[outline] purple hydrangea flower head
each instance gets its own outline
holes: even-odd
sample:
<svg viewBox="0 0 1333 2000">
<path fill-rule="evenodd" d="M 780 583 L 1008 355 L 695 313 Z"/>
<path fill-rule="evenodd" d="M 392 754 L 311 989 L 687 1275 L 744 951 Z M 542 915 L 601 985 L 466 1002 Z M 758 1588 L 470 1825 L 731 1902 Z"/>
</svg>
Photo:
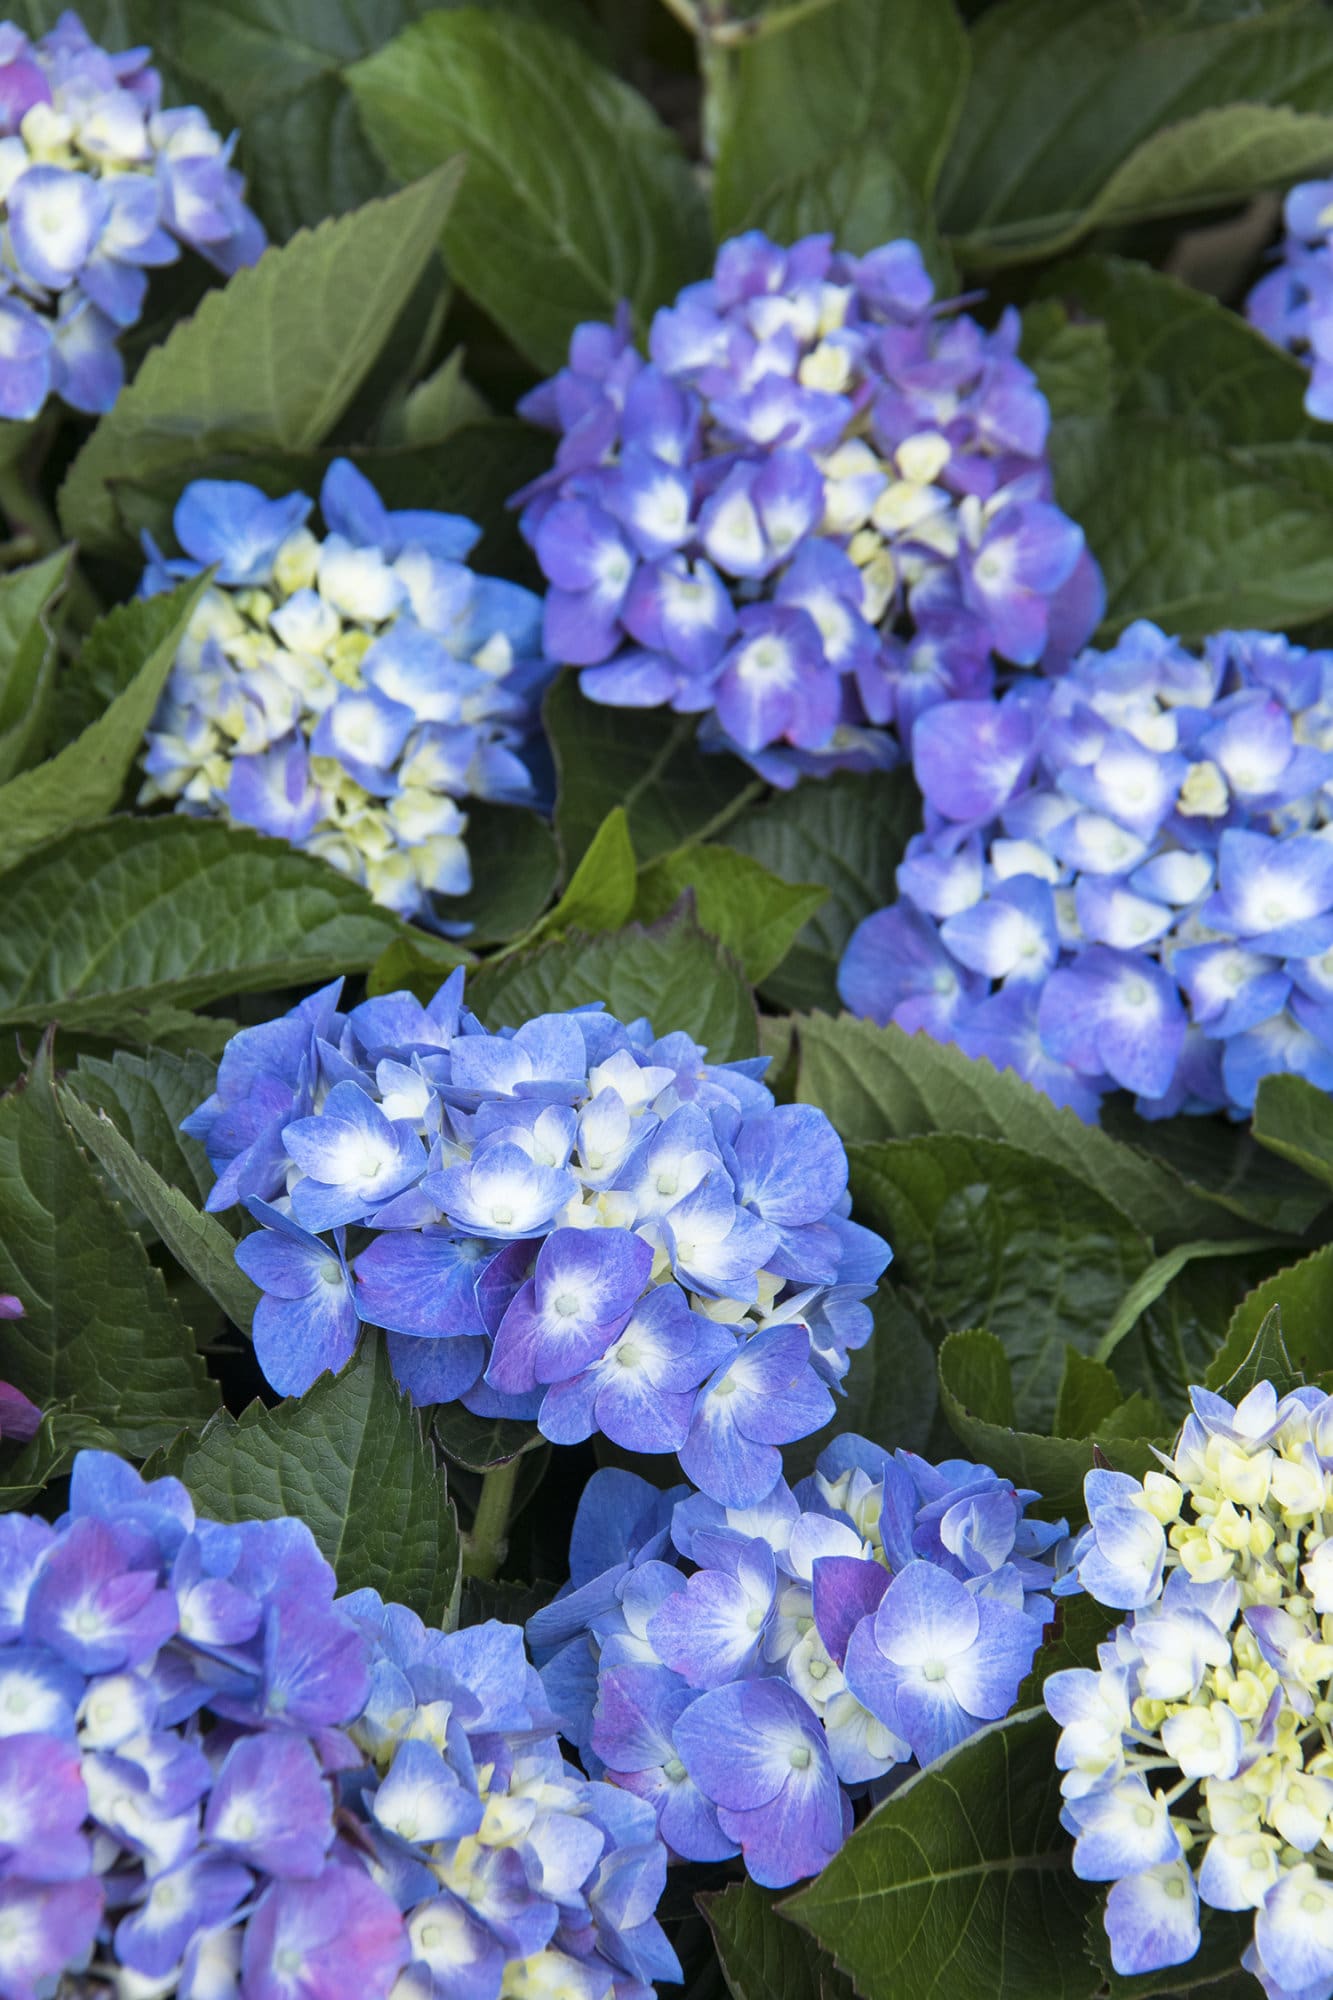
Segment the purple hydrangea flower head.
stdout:
<svg viewBox="0 0 1333 2000">
<path fill-rule="evenodd" d="M 902 239 L 859 259 L 836 250 L 828 237 L 809 237 L 785 250 L 755 231 L 722 244 L 711 279 L 688 287 L 652 321 L 646 357 L 631 344 L 627 319 L 576 329 L 565 369 L 526 398 L 524 414 L 561 434 L 554 469 L 519 495 L 522 525 L 550 586 L 544 613 L 547 652 L 579 670 L 583 693 L 601 703 L 701 714 L 704 747 L 734 751 L 774 784 L 789 788 L 800 775 L 891 767 L 925 708 L 949 697 L 985 693 L 1012 668 L 1060 664 L 1088 638 L 1101 612 L 1101 581 L 1079 529 L 1053 503 L 1045 450 L 1049 411 L 1033 375 L 1017 357 L 1018 317 L 1010 311 L 990 333 L 956 306 L 937 303 L 917 245 Z"/>
<path fill-rule="evenodd" d="M 598 1432 L 628 1451 L 673 1452 L 699 1489 L 729 1507 L 758 1505 L 780 1479 L 782 1445 L 812 1434 L 831 1418 L 834 1391 L 872 1327 L 867 1300 L 891 1255 L 886 1243 L 850 1220 L 846 1153 L 823 1112 L 775 1103 L 756 1061 L 715 1064 L 684 1034 L 656 1037 L 646 1020 L 623 1025 L 597 1007 L 547 1015 L 493 1035 L 465 1006 L 461 971 L 424 1007 L 408 993 L 377 997 L 342 1013 L 336 986 L 309 997 L 282 1019 L 240 1032 L 223 1052 L 216 1091 L 183 1125 L 204 1143 L 218 1177 L 209 1208 L 244 1203 L 262 1227 L 241 1242 L 236 1257 L 263 1293 L 254 1318 L 255 1352 L 272 1386 L 290 1395 L 350 1358 L 364 1325 L 384 1330 L 397 1379 L 420 1405 L 459 1400 L 477 1414 L 532 1419 L 552 1442 L 577 1443 Z"/>
<path fill-rule="evenodd" d="M 497 2000 L 503 1991 L 575 1991 L 632 2000 L 680 1971 L 655 1915 L 667 1864 L 652 1805 L 585 1777 L 563 1760 L 543 1687 L 517 1628 L 493 1622 L 447 1635 L 366 1590 L 338 1599 L 333 1575 L 302 1522 L 282 1519 L 226 1525 L 199 1518 L 176 1480 L 146 1481 L 115 1457 L 85 1451 L 72 1468 L 69 1511 L 53 1525 L 10 1514 L 4 1568 L 8 1620 L 0 1631 L 0 1994 L 35 2000 L 90 1968 L 123 1991 L 290 2000 L 450 1996 Z"/>
<path fill-rule="evenodd" d="M 458 515 L 386 508 L 367 479 L 348 460 L 335 460 L 321 485 L 322 540 L 306 525 L 313 503 L 300 492 L 273 499 L 243 482 L 200 480 L 187 487 L 173 516 L 181 557 L 165 560 L 148 539 L 145 594 L 216 565 L 216 580 L 196 609 L 147 737 L 141 802 L 170 798 L 182 812 L 222 817 L 313 851 L 368 888 L 377 901 L 431 927 L 456 930 L 441 912 L 472 886 L 463 800 L 540 804 L 544 781 L 537 709 L 551 670 L 542 655 L 540 599 L 517 585 L 475 574 L 465 560 L 481 531 Z"/>
<path fill-rule="evenodd" d="M 677 1857 L 704 1862 L 740 1852 L 755 1881 L 778 1888 L 820 1870 L 850 1832 L 857 1802 L 881 1797 L 912 1759 L 929 1762 L 1010 1709 L 1050 1617 L 1068 1546 L 1065 1527 L 1025 1517 L 1036 1496 L 965 1460 L 933 1466 L 904 1450 L 893 1454 L 846 1434 L 823 1451 L 813 1475 L 792 1491 L 781 1479 L 760 1497 L 732 1503 L 689 1488 L 662 1494 L 626 1471 L 600 1471 L 588 1482 L 575 1522 L 569 1584 L 529 1621 L 528 1634 L 552 1707 L 589 1768 L 653 1806 L 662 1838 Z"/>
<path fill-rule="evenodd" d="M 1333 1590 L 1324 1508 L 1333 1461 L 1333 1400 L 1311 1385 L 1281 1396 L 1263 1380 L 1235 1407 L 1217 1393 L 1198 1388 L 1171 1455 L 1141 1480 L 1097 1469 L 1085 1481 L 1089 1522 L 1056 1591 L 1082 1590 L 1123 1618 L 1097 1650 L 1098 1666 L 1057 1671 L 1045 1683 L 1044 1702 L 1062 1729 L 1056 1752 L 1065 1802 L 1061 1821 L 1075 1837 L 1073 1869 L 1083 1880 L 1111 1884 L 1103 1913 L 1114 1969 L 1126 1977 L 1187 1965 L 1201 1945 L 1200 1908 L 1253 1915 L 1253 1938 L 1242 1959 L 1271 2000 L 1303 2000 L 1333 1985 L 1333 1850 L 1328 1831 L 1333 1795 L 1321 1722 L 1333 1668 L 1326 1628 Z"/>
<path fill-rule="evenodd" d="M 1275 267 L 1264 275 L 1252 289 L 1245 303 L 1246 318 L 1275 344 L 1300 357 L 1311 372 L 1304 403 L 1309 414 L 1327 422 L 1333 415 L 1333 180 L 1316 180 L 1295 185 L 1286 195 L 1283 210 L 1285 232 Z"/>
<path fill-rule="evenodd" d="M 199 109 L 163 111 L 160 79 L 143 48 L 114 55 L 93 42 L 74 13 L 66 11 L 48 33 L 34 42 L 10 22 L 0 28 L 0 136 L 6 257 L 0 277 L 0 417 L 31 420 L 53 393 L 76 410 L 98 414 L 113 404 L 125 377 L 117 340 L 141 317 L 151 269 L 174 262 L 185 245 L 227 274 L 256 261 L 266 245 L 263 230 L 244 202 L 244 177 L 230 164 L 235 139 L 222 140 Z"/>
<path fill-rule="evenodd" d="M 1288 1070 L 1333 1088 L 1333 653 L 1308 651 L 1270 633 L 1220 633 L 1195 656 L 1146 623 L 1137 624 L 1108 653 L 1085 652 L 1062 678 L 1031 682 L 988 700 L 942 700 L 923 716 L 913 738 L 914 769 L 926 802 L 925 823 L 898 869 L 899 902 L 864 919 L 850 940 L 838 974 L 841 997 L 857 1014 L 935 1036 L 1016 1073 L 1089 1120 L 1108 1091 L 1130 1091 L 1145 1117 L 1223 1110 L 1238 1118 L 1252 1109 L 1262 1076 Z"/>
</svg>

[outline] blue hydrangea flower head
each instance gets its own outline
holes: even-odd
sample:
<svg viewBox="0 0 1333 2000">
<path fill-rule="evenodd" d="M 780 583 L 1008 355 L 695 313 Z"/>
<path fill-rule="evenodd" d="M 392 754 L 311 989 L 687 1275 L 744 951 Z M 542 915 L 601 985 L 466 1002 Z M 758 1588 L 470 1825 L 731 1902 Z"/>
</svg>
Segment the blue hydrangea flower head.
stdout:
<svg viewBox="0 0 1333 2000">
<path fill-rule="evenodd" d="M 627 314 L 575 330 L 566 367 L 520 405 L 530 419 L 561 433 L 554 470 L 520 494 L 522 526 L 549 582 L 544 625 L 549 655 L 579 669 L 583 693 L 604 704 L 701 714 L 704 746 L 734 751 L 774 784 L 791 787 L 801 774 L 890 767 L 924 709 L 945 698 L 989 692 L 998 671 L 1062 662 L 1088 638 L 1101 613 L 1102 585 L 1080 529 L 1054 506 L 1045 448 L 1049 411 L 1033 375 L 1017 357 L 1019 317 L 1010 310 L 991 333 L 956 307 L 937 303 L 917 245 L 904 239 L 854 258 L 818 235 L 783 249 L 755 231 L 722 244 L 711 279 L 689 286 L 652 320 L 646 357 L 632 345 Z"/>
<path fill-rule="evenodd" d="M 1325 421 L 1333 419 L 1333 179 L 1304 182 L 1290 189 L 1282 206 L 1285 231 L 1275 267 L 1257 282 L 1245 302 L 1246 317 L 1275 344 L 1297 355 L 1311 372 L 1304 403 L 1308 414 Z"/>
<path fill-rule="evenodd" d="M 48 33 L 34 42 L 13 22 L 0 23 L 0 208 L 5 253 L 0 261 L 0 419 L 32 419 L 52 393 L 75 409 L 95 414 L 111 408 L 125 377 L 117 341 L 141 317 L 151 269 L 176 261 L 182 245 L 197 251 L 226 274 L 256 261 L 266 244 L 262 228 L 244 202 L 244 179 L 230 163 L 235 139 L 222 140 L 198 108 L 163 110 L 160 79 L 143 48 L 112 54 L 94 43 L 75 14 L 66 11 Z"/>
<path fill-rule="evenodd" d="M 216 580 L 197 608 L 147 737 L 141 804 L 167 798 L 185 813 L 223 816 L 316 853 L 367 887 L 377 901 L 433 928 L 458 930 L 441 912 L 472 886 L 463 800 L 537 804 L 540 788 L 539 703 L 551 670 L 540 652 L 540 599 L 520 586 L 474 573 L 465 560 L 481 531 L 462 516 L 385 508 L 369 481 L 346 459 L 333 462 L 321 487 L 322 539 L 306 525 L 313 503 L 299 492 L 274 500 L 244 482 L 200 480 L 187 487 L 174 512 L 181 557 L 165 560 L 147 537 L 146 595 L 216 565 Z"/>
<path fill-rule="evenodd" d="M 932 1465 L 905 1450 L 891 1454 L 850 1433 L 835 1440 L 793 1492 L 781 1479 L 756 1505 L 731 1506 L 685 1486 L 664 1494 L 629 1472 L 600 1470 L 585 1489 L 573 1532 L 568 1585 L 527 1626 L 550 1704 L 588 1767 L 652 1805 L 666 1846 L 681 1858 L 709 1862 L 739 1853 L 756 1882 L 778 1888 L 821 1870 L 851 1831 L 857 1801 L 882 1798 L 913 1759 L 926 1764 L 1009 1712 L 1049 1620 L 1068 1545 L 1066 1526 L 1028 1519 L 1025 1508 L 1038 1497 L 965 1460 Z"/>
<path fill-rule="evenodd" d="M 304 1523 L 289 1518 L 225 1525 L 197 1517 L 185 1489 L 172 1478 L 148 1482 L 114 1456 L 85 1451 L 73 1465 L 68 1512 L 54 1524 L 14 1513 L 0 1519 L 0 1986 L 6 2000 L 40 2000 L 63 1976 L 87 1973 L 125 1993 L 176 1993 L 188 2000 L 293 2000 L 301 1994 L 356 1994 L 359 2000 L 501 2000 L 501 1994 L 575 1992 L 604 2000 L 643 2000 L 653 1982 L 681 1976 L 655 1915 L 667 1860 L 650 1805 L 582 1775 L 563 1760 L 542 1684 L 516 1627 L 493 1622 L 446 1635 L 366 1589 L 342 1598 Z"/>
<path fill-rule="evenodd" d="M 872 1327 L 867 1299 L 891 1254 L 885 1242 L 850 1220 L 846 1153 L 825 1115 L 811 1106 L 778 1106 L 761 1081 L 763 1060 L 713 1064 L 689 1037 L 618 1021 L 597 1007 L 546 1015 L 492 1035 L 465 1005 L 460 970 L 425 1008 L 407 992 L 375 998 L 341 1013 L 337 986 L 313 995 L 280 1020 L 240 1032 L 222 1055 L 215 1092 L 183 1128 L 205 1143 L 218 1178 L 207 1205 L 215 1211 L 243 1201 L 262 1228 L 242 1241 L 236 1257 L 263 1293 L 254 1318 L 255 1353 L 271 1385 L 288 1395 L 349 1360 L 364 1327 L 384 1329 L 397 1379 L 419 1405 L 460 1400 L 476 1414 L 534 1420 L 552 1442 L 576 1443 L 598 1432 L 629 1451 L 675 1452 L 689 1478 L 720 1502 L 748 1507 L 772 1489 L 781 1472 L 780 1446 L 818 1430 L 833 1413 L 831 1394 Z"/>
<path fill-rule="evenodd" d="M 1123 1617 L 1098 1649 L 1098 1668 L 1061 1670 L 1046 1681 L 1045 1704 L 1062 1727 L 1056 1754 L 1065 1802 L 1061 1821 L 1075 1837 L 1074 1870 L 1084 1880 L 1110 1884 L 1104 1919 L 1115 1970 L 1129 1976 L 1186 1964 L 1200 1948 L 1200 1907 L 1253 1915 L 1253 1937 L 1241 1960 L 1272 2000 L 1307 2000 L 1333 1992 L 1333 1762 L 1326 1736 L 1332 1663 L 1333 1567 L 1325 1513 L 1333 1468 L 1333 1399 L 1311 1386 L 1280 1396 L 1262 1380 L 1234 1407 L 1221 1396 L 1198 1387 L 1171 1457 L 1141 1480 L 1099 1469 L 1085 1481 L 1089 1522 L 1057 1591 L 1082 1590 Z"/>
<path fill-rule="evenodd" d="M 1146 622 L 1131 626 L 1110 652 L 1085 652 L 1064 677 L 1017 687 L 992 700 L 942 702 L 922 718 L 913 740 L 913 766 L 926 802 L 925 824 L 898 869 L 899 902 L 865 919 L 850 940 L 839 971 L 839 994 L 855 1014 L 931 1034 L 1019 1074 L 1090 1121 L 1108 1091 L 1131 1091 L 1145 1117 L 1224 1110 L 1235 1118 L 1251 1111 L 1262 1076 L 1286 1070 L 1333 1089 L 1333 658 L 1268 633 L 1219 633 L 1195 656 Z"/>
</svg>

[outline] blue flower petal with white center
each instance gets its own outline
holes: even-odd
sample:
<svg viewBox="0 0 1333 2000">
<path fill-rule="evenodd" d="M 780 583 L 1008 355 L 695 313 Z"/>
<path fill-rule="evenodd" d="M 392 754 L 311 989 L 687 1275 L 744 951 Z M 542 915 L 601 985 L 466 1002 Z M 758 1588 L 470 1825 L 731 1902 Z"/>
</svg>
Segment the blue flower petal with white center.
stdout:
<svg viewBox="0 0 1333 2000">
<path fill-rule="evenodd" d="M 204 1820 L 204 1836 L 229 1858 L 279 1877 L 310 1878 L 319 1875 L 334 1835 L 332 1794 L 310 1744 L 297 1736 L 245 1736 L 230 1747 L 213 1784 Z"/>
<path fill-rule="evenodd" d="M 1043 980 L 1057 959 L 1058 943 L 1055 907 L 1049 884 L 1022 874 L 998 885 L 990 897 L 944 920 L 939 934 L 948 951 L 970 970 L 990 978 L 1022 984 Z"/>
<path fill-rule="evenodd" d="M 1134 1772 L 1112 1786 L 1066 1802 L 1061 1814 L 1062 1823 L 1075 1834 L 1074 1871 L 1082 1880 L 1115 1881 L 1138 1870 L 1179 1860 L 1182 1849 L 1164 1794 L 1151 1792 L 1143 1775 Z"/>
<path fill-rule="evenodd" d="M 570 1172 L 542 1167 L 518 1146 L 503 1141 L 475 1155 L 468 1164 L 435 1170 L 424 1176 L 423 1187 L 454 1225 L 500 1241 L 544 1234 L 577 1188 Z"/>
<path fill-rule="evenodd" d="M 1124 1088 L 1152 1097 L 1161 1095 L 1168 1086 L 1185 1037 L 1186 1018 L 1174 985 L 1166 973 L 1151 961 L 1096 945 L 1082 953 L 1069 968 L 1053 971 L 1042 992 L 1038 1016 L 1042 1037 L 1051 1053 L 1087 1074 L 1107 1073 Z"/>
<path fill-rule="evenodd" d="M 283 542 L 306 521 L 314 503 L 298 491 L 276 500 L 242 481 L 193 481 L 176 506 L 172 524 L 181 549 L 203 567 L 217 566 L 218 583 L 248 586 L 264 582 L 271 572 L 273 561 Z"/>
<path fill-rule="evenodd" d="M 497 1332 L 486 1379 L 511 1395 L 574 1377 L 602 1354 L 623 1328 L 646 1286 L 653 1263 L 652 1248 L 639 1237 L 621 1229 L 555 1229 L 544 1241 L 536 1259 L 533 1281 L 515 1296 Z"/>
<path fill-rule="evenodd" d="M 1105 1917 L 1114 1971 L 1123 1976 L 1144 1974 L 1187 1963 L 1198 1951 L 1201 1938 L 1198 1910 L 1198 1894 L 1187 1862 L 1172 1860 L 1156 1866 L 1146 1867 L 1115 1882 L 1108 1896 Z"/>
<path fill-rule="evenodd" d="M 299 1181 L 292 1197 L 293 1214 L 302 1226 L 318 1230 L 361 1219 L 374 1207 L 421 1179 L 427 1164 L 426 1151 L 414 1129 L 406 1121 L 392 1122 L 358 1085 L 349 1081 L 334 1085 L 319 1114 L 294 1121 L 284 1129 L 283 1140 L 290 1155 L 308 1178 Z"/>
<path fill-rule="evenodd" d="M 1333 1979 L 1333 1889 L 1307 1862 L 1290 1869 L 1269 1892 L 1255 1920 L 1255 1943 L 1266 1970 L 1282 1987 L 1296 1993 L 1326 1985 Z"/>
</svg>

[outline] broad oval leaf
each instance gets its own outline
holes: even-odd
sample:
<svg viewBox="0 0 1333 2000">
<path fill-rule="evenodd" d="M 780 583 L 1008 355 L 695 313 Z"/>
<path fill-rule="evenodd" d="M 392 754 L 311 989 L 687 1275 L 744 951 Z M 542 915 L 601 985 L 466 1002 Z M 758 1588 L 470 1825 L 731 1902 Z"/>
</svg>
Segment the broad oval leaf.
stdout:
<svg viewBox="0 0 1333 2000">
<path fill-rule="evenodd" d="M 114 819 L 73 833 L 29 858 L 20 871 L 1 880 L 7 918 L 0 936 L 0 1022 L 37 1023 L 57 1018 L 64 1027 L 112 1030 L 165 1004 L 181 1010 L 227 995 L 325 979 L 366 968 L 405 929 L 396 918 L 372 903 L 365 891 L 323 863 L 280 842 L 216 822 L 171 816 Z"/>
<path fill-rule="evenodd" d="M 187 1326 L 124 1213 L 109 1198 L 67 1124 L 52 1081 L 49 1048 L 44 1047 L 26 1081 L 0 1101 L 0 1290 L 20 1297 L 26 1316 L 5 1326 L 4 1375 L 44 1410 L 58 1403 L 97 1421 L 128 1454 L 141 1456 L 170 1440 L 182 1427 L 204 1422 L 219 1400 Z"/>
<path fill-rule="evenodd" d="M 568 36 L 522 17 L 504 18 L 472 8 L 432 13 L 349 73 L 371 141 L 402 180 L 421 174 L 455 152 L 467 153 L 469 170 L 443 239 L 451 272 L 539 368 L 556 369 L 565 359 L 569 336 L 579 321 L 611 318 L 621 300 L 628 298 L 641 321 L 707 267 L 709 250 L 706 212 L 697 182 L 677 142 L 644 100 Z"/>
<path fill-rule="evenodd" d="M 387 1601 L 405 1603 L 430 1625 L 448 1621 L 459 1580 L 460 1551 L 456 1518 L 420 1412 L 413 1410 L 394 1382 L 385 1342 L 371 1333 L 338 1376 L 323 1373 L 301 1399 L 286 1399 L 271 1410 L 255 1402 L 236 1419 L 221 1411 L 197 1438 L 181 1440 L 152 1469 L 181 1477 L 204 1515 L 229 1523 L 294 1514 L 306 1522 L 345 1592 L 371 1586 Z"/>
<path fill-rule="evenodd" d="M 297 235 L 207 295 L 193 317 L 178 324 L 164 343 L 153 350 L 79 453 L 60 492 L 61 517 L 69 533 L 91 548 L 114 547 L 121 536 L 113 492 L 115 482 L 176 473 L 183 482 L 209 454 L 270 448 L 298 451 L 317 445 L 347 408 L 433 255 L 463 171 L 457 162 L 386 198 Z"/>
<path fill-rule="evenodd" d="M 864 2000 L 1091 2000 L 1102 1980 L 1082 1955 L 1083 1928 L 1094 1891 L 1072 1875 L 1070 1837 L 1059 1827 L 1060 1792 L 1053 1758 L 1057 1727 L 1042 1710 L 1032 1709 L 990 1726 L 909 1780 L 867 1819 L 812 1884 L 780 1905 L 783 1913 L 806 1928 L 853 1980 Z"/>
</svg>

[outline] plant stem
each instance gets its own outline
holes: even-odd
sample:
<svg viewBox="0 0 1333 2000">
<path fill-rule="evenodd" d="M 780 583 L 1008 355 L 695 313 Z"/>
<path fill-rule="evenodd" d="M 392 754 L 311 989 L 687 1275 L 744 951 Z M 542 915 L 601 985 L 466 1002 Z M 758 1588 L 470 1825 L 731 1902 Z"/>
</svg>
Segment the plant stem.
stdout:
<svg viewBox="0 0 1333 2000">
<path fill-rule="evenodd" d="M 470 1534 L 464 1538 L 463 1568 L 466 1574 L 487 1581 L 494 1579 L 506 1555 L 509 1520 L 521 1458 L 516 1457 L 485 1472 Z"/>
</svg>

